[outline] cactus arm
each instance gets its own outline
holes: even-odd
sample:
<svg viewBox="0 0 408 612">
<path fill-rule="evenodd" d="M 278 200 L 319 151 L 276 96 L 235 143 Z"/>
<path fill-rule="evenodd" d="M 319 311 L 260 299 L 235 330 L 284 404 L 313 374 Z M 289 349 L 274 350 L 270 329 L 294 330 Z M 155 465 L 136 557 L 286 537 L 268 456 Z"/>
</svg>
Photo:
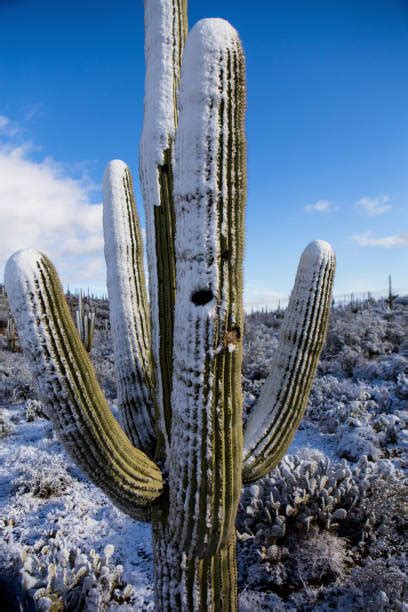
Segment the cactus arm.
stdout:
<svg viewBox="0 0 408 612">
<path fill-rule="evenodd" d="M 67 451 L 88 476 L 96 484 L 110 497 L 112 501 L 131 516 L 138 517 L 161 495 L 163 485 L 161 471 L 144 453 L 134 448 L 113 416 L 98 384 L 93 367 L 78 335 L 67 305 L 55 268 L 42 253 L 28 249 L 14 254 L 7 263 L 5 277 L 10 303 L 21 334 L 21 341 L 39 388 L 41 398 L 47 407 L 47 411 L 54 424 L 57 434 Z"/>
<path fill-rule="evenodd" d="M 169 479 L 170 487 L 170 523 L 173 527 L 175 542 L 190 555 L 209 557 L 231 539 L 241 487 L 242 449 L 242 419 L 241 374 L 243 321 L 242 302 L 242 242 L 245 196 L 244 165 L 245 157 L 244 114 L 245 98 L 243 54 L 237 33 L 228 23 L 218 18 L 199 21 L 189 34 L 184 52 L 180 96 L 180 111 L 174 151 L 174 195 L 176 218 L 176 239 L 177 283 L 175 313 L 171 448 Z"/>
<path fill-rule="evenodd" d="M 112 336 L 118 385 L 118 398 L 125 430 L 132 443 L 150 456 L 154 455 L 156 439 L 154 428 L 154 414 L 153 391 L 154 387 L 150 340 L 150 316 L 144 271 L 142 237 L 133 194 L 131 174 L 127 166 L 118 159 L 109 163 L 104 176 L 104 198 L 103 217 L 105 244 L 105 256 L 107 268 L 107 282 L 110 306 L 110 313 Z"/>
<path fill-rule="evenodd" d="M 158 427 L 159 431 L 157 455 L 162 459 L 168 455 L 171 424 L 171 397 L 173 341 L 173 326 L 175 291 L 175 263 L 174 244 L 175 224 L 174 217 L 172 163 L 171 159 L 177 121 L 177 108 L 176 97 L 180 74 L 181 58 L 187 31 L 187 0 L 145 0 L 145 54 L 146 66 L 144 120 L 140 152 L 140 178 L 146 214 L 147 244 L 149 271 L 149 284 L 152 330 L 152 351 L 155 363 L 156 393 L 159 415 Z"/>
<path fill-rule="evenodd" d="M 282 326 L 279 345 L 273 359 L 270 373 L 264 384 L 258 401 L 249 417 L 244 436 L 245 445 L 243 475 L 244 482 L 248 483 L 263 477 L 279 462 L 289 445 L 303 415 L 326 335 L 331 302 L 331 295 L 335 266 L 335 256 L 329 244 L 322 241 L 315 241 L 308 245 L 303 253 L 300 261 L 294 286 Z"/>
</svg>

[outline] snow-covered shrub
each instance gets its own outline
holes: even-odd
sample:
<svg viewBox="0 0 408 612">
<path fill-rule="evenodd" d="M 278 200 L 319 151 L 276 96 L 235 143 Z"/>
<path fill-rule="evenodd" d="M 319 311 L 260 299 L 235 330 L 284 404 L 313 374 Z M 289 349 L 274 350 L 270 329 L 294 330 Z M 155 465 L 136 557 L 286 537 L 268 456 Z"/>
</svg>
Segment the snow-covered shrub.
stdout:
<svg viewBox="0 0 408 612">
<path fill-rule="evenodd" d="M 336 585 L 327 590 L 321 592 L 319 597 L 312 609 L 317 612 L 326 612 L 330 610 L 340 610 L 358 612 L 387 612 L 391 611 L 402 612 L 407 611 L 408 589 L 408 577 L 406 571 L 407 560 L 405 555 L 398 555 L 392 558 L 383 558 L 375 560 L 369 558 L 363 562 L 362 566 L 353 568 L 346 581 Z"/>
<path fill-rule="evenodd" d="M 260 553 L 262 570 L 268 575 L 268 582 L 276 585 L 285 584 L 287 588 L 298 588 L 306 584 L 310 586 L 315 585 L 329 584 L 344 576 L 349 559 L 345 540 L 329 532 L 320 532 L 300 541 L 292 534 L 285 547 L 274 546 L 267 550 L 262 549 Z"/>
<path fill-rule="evenodd" d="M 396 382 L 399 376 L 408 374 L 408 359 L 402 355 L 394 354 L 389 355 L 382 355 L 376 360 L 363 362 L 353 370 L 353 377 L 357 380 L 373 380 L 375 379 L 387 381 L 392 381 Z"/>
<path fill-rule="evenodd" d="M 28 399 L 24 405 L 25 416 L 27 421 L 31 422 L 38 418 L 48 418 L 45 411 L 42 402 L 38 400 Z"/>
<path fill-rule="evenodd" d="M 0 365 L 0 396 L 3 400 L 14 404 L 36 396 L 36 391 L 32 376 L 27 366 L 21 353 L 14 353 L 2 351 Z"/>
<path fill-rule="evenodd" d="M 404 400 L 408 400 L 408 374 L 404 373 L 399 373 L 397 377 L 396 394 L 398 398 Z"/>
<path fill-rule="evenodd" d="M 381 455 L 381 442 L 384 441 L 384 436 L 381 436 L 374 431 L 366 421 L 354 417 L 350 417 L 340 426 L 337 437 L 336 451 L 339 456 L 352 461 L 356 461 L 365 454 L 370 460 L 375 461 L 379 459 Z"/>
<path fill-rule="evenodd" d="M 248 317 L 245 322 L 244 351 L 245 356 L 243 366 L 243 372 L 244 378 L 254 381 L 262 381 L 269 375 L 273 355 L 278 345 L 278 330 L 271 325 L 266 324 L 266 321 L 260 321 L 253 317 Z M 271 321 L 273 316 L 270 312 Z"/>
<path fill-rule="evenodd" d="M 361 418 L 369 412 L 375 411 L 376 405 L 371 394 L 372 389 L 367 385 L 362 385 L 346 379 L 339 379 L 332 375 L 327 375 L 317 379 L 313 385 L 306 414 L 307 418 L 318 424 L 320 430 L 329 433 L 335 433 L 339 427 L 348 417 Z M 382 402 L 387 402 L 385 397 Z"/>
<path fill-rule="evenodd" d="M 352 567 L 367 560 L 396 556 L 406 547 L 406 534 L 408 515 L 407 486 L 391 462 L 386 459 L 373 464 L 364 457 L 350 469 L 345 463 L 332 464 L 317 451 L 307 451 L 301 455 L 287 458 L 266 478 L 243 492 L 238 524 L 239 542 L 239 569 L 240 583 L 251 589 L 271 590 L 288 602 L 288 609 L 313 609 L 314 601 L 325 601 L 324 588 L 349 580 L 348 575 Z"/>
<path fill-rule="evenodd" d="M 95 329 L 94 340 L 92 352 L 92 359 L 98 379 L 108 399 L 113 399 L 117 397 L 116 373 L 115 369 L 111 335 L 109 331 L 101 329 Z"/>
<path fill-rule="evenodd" d="M 280 597 L 273 593 L 263 593 L 245 588 L 240 595 L 239 600 L 239 612 L 248 612 L 273 610 L 275 612 L 283 612 L 287 609 Z"/>
<path fill-rule="evenodd" d="M 308 590 L 317 586 L 331 584 L 343 578 L 351 560 L 347 547 L 346 539 L 328 531 L 315 532 L 308 537 L 301 537 L 292 531 L 285 540 L 283 545 L 273 545 L 267 548 L 255 549 L 254 545 L 240 546 L 239 551 L 239 567 L 240 583 L 252 589 L 267 590 L 271 589 L 274 593 L 282 596 L 286 599 L 291 592 L 303 589 Z"/>
<path fill-rule="evenodd" d="M 10 420 L 6 411 L 6 410 L 1 409 L 3 410 L 0 410 L 0 438 L 4 437 L 10 434 L 13 430 L 13 426 L 11 421 Z"/>
<path fill-rule="evenodd" d="M 316 380 L 310 395 L 306 418 L 315 423 L 322 432 L 336 435 L 336 450 L 339 456 L 356 462 L 362 455 L 366 455 L 373 461 L 392 451 L 395 446 L 400 446 L 400 441 L 407 426 L 408 414 L 408 402 L 397 396 L 398 386 L 384 381 L 381 386 L 367 382 L 356 382 L 349 379 L 339 379 L 332 375 L 325 375 Z M 403 397 L 405 390 L 405 379 L 402 375 L 398 380 L 401 387 L 398 393 Z"/>
<path fill-rule="evenodd" d="M 66 462 L 57 456 L 49 454 L 43 451 L 37 451 L 35 455 L 35 461 L 33 461 L 30 452 L 27 456 L 23 448 L 20 453 L 20 473 L 13 481 L 13 489 L 16 495 L 28 494 L 38 498 L 47 499 L 51 497 L 65 494 L 72 487 L 73 479 L 69 473 L 66 466 Z"/>
<path fill-rule="evenodd" d="M 373 558 L 390 557 L 407 548 L 408 512 L 408 480 L 402 478 L 401 474 L 392 469 L 390 462 L 379 462 L 374 471 L 365 475 L 369 484 L 359 506 L 355 508 L 350 518 L 356 524 L 362 525 L 362 541 L 363 545 L 362 554 Z"/>
<path fill-rule="evenodd" d="M 332 319 L 327 339 L 324 356 L 338 356 L 343 353 L 345 348 L 352 349 L 355 353 L 363 356 L 368 359 L 382 354 L 397 352 L 404 335 L 402 326 L 399 319 L 388 320 L 384 309 L 374 306 L 360 313 L 353 313 L 348 309 L 337 309 Z"/>
<path fill-rule="evenodd" d="M 38 541 L 33 547 L 25 547 L 21 555 L 23 563 L 22 575 L 23 587 L 31 593 L 37 610 L 88 610 L 94 612 L 100 612 L 110 610 L 134 610 L 135 592 L 133 586 L 125 582 L 123 578 L 123 569 L 121 565 L 115 565 L 111 559 L 114 549 L 112 545 L 106 546 L 102 556 L 93 551 L 86 555 L 77 548 L 67 548 L 61 533 L 57 532 L 53 538 Z"/>
</svg>

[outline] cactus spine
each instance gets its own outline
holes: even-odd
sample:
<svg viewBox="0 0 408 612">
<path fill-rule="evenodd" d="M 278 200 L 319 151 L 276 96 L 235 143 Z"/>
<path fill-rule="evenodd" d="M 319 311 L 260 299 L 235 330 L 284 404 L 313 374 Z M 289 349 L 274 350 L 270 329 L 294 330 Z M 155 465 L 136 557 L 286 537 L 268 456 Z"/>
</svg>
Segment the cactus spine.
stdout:
<svg viewBox="0 0 408 612">
<path fill-rule="evenodd" d="M 147 297 L 143 268 L 141 231 L 135 207 L 129 170 L 123 162 L 111 161 L 104 176 L 104 229 L 108 284 L 120 406 L 127 436 L 118 426 L 101 391 L 91 363 L 72 322 L 54 267 L 44 254 L 29 250 L 12 255 L 6 267 L 7 289 L 25 352 L 29 357 L 42 395 L 62 443 L 87 474 L 125 512 L 138 519 L 152 521 L 153 530 L 156 610 L 237 610 L 235 520 L 242 481 L 249 482 L 266 475 L 283 455 L 302 416 L 326 332 L 334 270 L 334 256 L 328 243 L 312 242 L 302 256 L 272 370 L 245 432 L 245 454 L 243 447 L 241 382 L 243 321 L 242 296 L 243 219 L 246 187 L 244 117 L 245 102 L 244 59 L 238 35 L 228 23 L 219 19 L 200 20 L 186 39 L 186 3 L 181 0 L 145 0 L 146 96 L 140 172 L 147 219 L 150 304 Z"/>
</svg>

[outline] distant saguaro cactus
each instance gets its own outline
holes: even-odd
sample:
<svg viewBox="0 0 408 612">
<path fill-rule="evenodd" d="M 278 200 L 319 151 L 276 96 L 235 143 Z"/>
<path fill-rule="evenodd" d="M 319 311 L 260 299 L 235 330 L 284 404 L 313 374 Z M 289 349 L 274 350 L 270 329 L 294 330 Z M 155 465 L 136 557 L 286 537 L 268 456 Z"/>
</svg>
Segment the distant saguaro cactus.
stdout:
<svg viewBox="0 0 408 612">
<path fill-rule="evenodd" d="M 388 277 L 388 295 L 385 301 L 390 311 L 392 311 L 394 307 L 396 301 L 398 297 L 398 295 L 393 293 L 392 284 L 392 278 L 390 274 Z"/>
<path fill-rule="evenodd" d="M 7 347 L 10 351 L 15 352 L 18 350 L 18 337 L 16 329 L 14 317 L 10 314 L 7 320 L 5 331 L 5 335 L 7 344 Z"/>
<path fill-rule="evenodd" d="M 78 298 L 78 304 L 75 313 L 75 321 L 77 329 L 84 346 L 88 353 L 91 351 L 94 337 L 95 319 L 95 312 L 89 303 L 84 305 L 81 291 Z M 89 294 L 88 296 L 88 302 L 89 300 Z"/>
<path fill-rule="evenodd" d="M 187 37 L 186 2 L 178 0 L 145 0 L 146 95 L 140 170 L 146 212 L 150 302 L 148 298 L 143 267 L 141 230 L 135 207 L 130 173 L 124 162 L 111 161 L 104 176 L 104 231 L 112 335 L 116 360 L 119 399 L 125 432 L 117 424 L 96 380 L 94 369 L 74 327 L 55 269 L 47 257 L 35 251 L 21 251 L 10 258 L 6 270 L 7 289 L 23 344 L 59 438 L 88 476 L 127 514 L 141 520 L 151 520 L 153 527 L 156 610 L 237 610 L 235 523 L 242 482 L 251 482 L 267 474 L 283 456 L 301 420 L 326 333 L 335 263 L 331 247 L 326 242 L 312 242 L 303 252 L 270 374 L 243 436 L 241 382 L 243 326 L 242 289 L 243 230 L 246 187 L 244 58 L 237 32 L 221 18 L 198 21 Z"/>
</svg>

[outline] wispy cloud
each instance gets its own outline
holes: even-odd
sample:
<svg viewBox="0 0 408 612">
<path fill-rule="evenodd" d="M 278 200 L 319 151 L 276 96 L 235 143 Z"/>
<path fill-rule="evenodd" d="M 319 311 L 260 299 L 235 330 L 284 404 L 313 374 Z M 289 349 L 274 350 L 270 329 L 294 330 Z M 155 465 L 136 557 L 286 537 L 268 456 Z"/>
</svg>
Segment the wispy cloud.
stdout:
<svg viewBox="0 0 408 612">
<path fill-rule="evenodd" d="M 366 196 L 362 198 L 356 202 L 356 206 L 370 217 L 374 216 L 378 216 L 383 214 L 391 210 L 392 206 L 388 203 L 390 199 L 388 195 L 382 195 L 375 197 L 370 197 Z"/>
<path fill-rule="evenodd" d="M 0 115 L 0 136 L 1 140 L 9 139 L 13 139 L 17 136 L 21 134 L 23 130 L 16 122 L 14 122 L 4 115 Z"/>
<path fill-rule="evenodd" d="M 33 118 L 38 116 L 42 111 L 44 106 L 43 103 L 39 102 L 40 103 L 31 104 L 26 106 L 24 110 L 25 110 L 25 119 L 30 122 Z"/>
<path fill-rule="evenodd" d="M 4 116 L 0 117 L 0 278 L 7 259 L 13 252 L 22 248 L 31 247 L 39 249 L 49 255 L 61 273 L 63 282 L 76 286 L 88 284 L 95 288 L 103 288 L 105 284 L 105 269 L 103 257 L 102 218 L 102 204 L 92 204 L 91 197 L 94 187 L 87 177 L 76 179 L 69 176 L 66 168 L 47 157 L 38 162 L 32 159 L 33 146 L 27 141 L 21 140 L 19 126 L 14 124 Z M 19 142 L 13 139 L 17 133 Z"/>
<path fill-rule="evenodd" d="M 315 202 L 316 203 L 310 204 L 305 206 L 304 209 L 309 212 L 326 213 L 330 212 L 330 211 L 334 210 L 334 206 L 333 205 L 330 201 L 322 199 Z"/>
<path fill-rule="evenodd" d="M 373 236 L 372 232 L 368 231 L 361 234 L 352 236 L 352 238 L 359 246 L 366 247 L 378 247 L 391 248 L 401 246 L 408 246 L 408 231 L 397 235 L 386 236 L 381 238 L 377 238 Z"/>
</svg>

